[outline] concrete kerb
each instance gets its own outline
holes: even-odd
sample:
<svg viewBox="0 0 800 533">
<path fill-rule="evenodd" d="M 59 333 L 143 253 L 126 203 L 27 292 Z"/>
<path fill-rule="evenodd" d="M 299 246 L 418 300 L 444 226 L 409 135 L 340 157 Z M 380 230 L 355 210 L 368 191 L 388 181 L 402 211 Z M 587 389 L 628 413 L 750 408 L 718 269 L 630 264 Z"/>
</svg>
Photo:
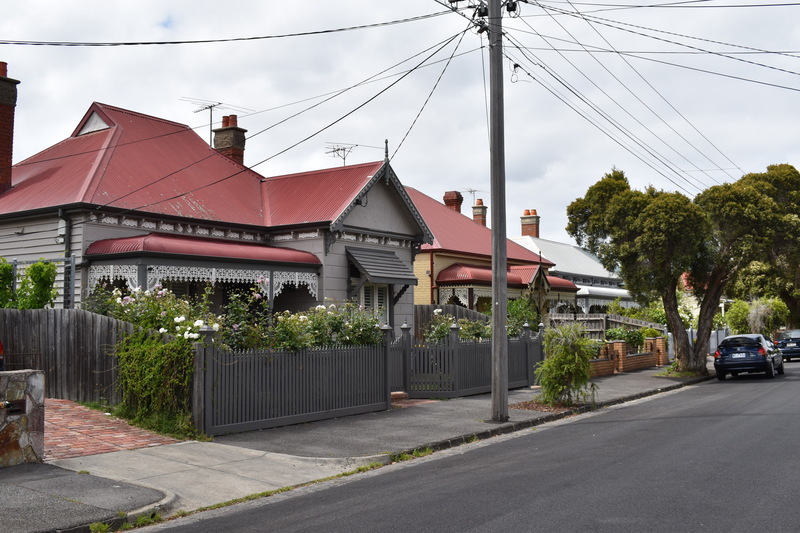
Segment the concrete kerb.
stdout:
<svg viewBox="0 0 800 533">
<path fill-rule="evenodd" d="M 153 519 L 159 514 L 162 518 L 168 518 L 177 507 L 178 497 L 173 493 L 164 489 L 157 489 L 165 495 L 160 501 L 144 506 L 138 509 L 121 512 L 119 516 L 106 520 L 100 521 L 109 526 L 111 530 L 115 531 L 121 528 L 127 523 L 134 525 L 140 517 L 145 517 Z M 75 527 L 64 529 L 58 529 L 58 533 L 91 533 L 91 528 L 92 524 L 84 524 Z M 125 482 L 129 484 L 134 485 L 134 483 Z"/>
<path fill-rule="evenodd" d="M 427 450 L 436 451 L 441 451 L 480 440 L 485 440 L 563 419 L 572 416 L 585 413 L 655 395 L 710 380 L 713 376 L 694 378 L 685 382 L 658 388 L 614 399 L 576 407 L 559 413 L 549 413 L 537 418 L 518 422 L 502 423 L 496 428 L 429 443 L 424 445 L 393 453 L 387 456 L 391 461 L 398 457 L 406 455 L 411 456 Z"/>
<path fill-rule="evenodd" d="M 160 488 L 159 490 L 166 495 L 159 501 L 141 508 L 126 512 L 126 521 L 134 523 L 141 517 L 153 518 L 157 515 L 164 517 L 170 516 L 178 507 L 179 498 L 173 492 Z"/>
</svg>

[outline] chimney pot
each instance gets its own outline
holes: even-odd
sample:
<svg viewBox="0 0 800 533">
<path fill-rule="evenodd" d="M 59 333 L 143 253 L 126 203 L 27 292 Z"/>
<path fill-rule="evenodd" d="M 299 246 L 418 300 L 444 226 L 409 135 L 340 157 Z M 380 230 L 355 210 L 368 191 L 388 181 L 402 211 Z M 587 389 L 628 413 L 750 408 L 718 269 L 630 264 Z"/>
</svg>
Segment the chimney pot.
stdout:
<svg viewBox="0 0 800 533">
<path fill-rule="evenodd" d="M 535 209 L 525 209 L 521 220 L 521 232 L 522 236 L 528 236 L 536 238 L 540 238 L 539 229 L 540 218 Z"/>
<path fill-rule="evenodd" d="M 483 199 L 476 199 L 476 205 L 472 206 L 473 214 L 473 221 L 485 227 L 487 222 L 487 215 L 488 207 L 483 205 Z"/>
<path fill-rule="evenodd" d="M 443 200 L 445 205 L 456 212 L 461 213 L 461 209 L 463 201 L 463 197 L 460 192 L 456 191 L 447 191 L 444 196 Z"/>
<path fill-rule="evenodd" d="M 240 164 L 244 165 L 245 134 L 248 130 L 238 127 L 237 115 L 222 116 L 222 127 L 214 130 L 213 146 L 215 150 Z"/>
</svg>

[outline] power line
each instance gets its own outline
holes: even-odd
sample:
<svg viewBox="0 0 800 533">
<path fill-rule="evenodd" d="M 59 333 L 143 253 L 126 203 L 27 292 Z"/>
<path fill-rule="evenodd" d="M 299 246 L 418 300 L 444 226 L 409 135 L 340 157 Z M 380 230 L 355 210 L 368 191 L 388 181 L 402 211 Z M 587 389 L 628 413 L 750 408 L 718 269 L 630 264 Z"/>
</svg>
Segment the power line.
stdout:
<svg viewBox="0 0 800 533">
<path fill-rule="evenodd" d="M 182 45 L 201 44 L 224 43 L 265 40 L 321 35 L 396 25 L 423 20 L 448 14 L 450 13 L 446 11 L 391 21 L 355 26 L 332 29 L 272 35 L 218 39 L 187 40 L 179 41 L 139 41 L 117 42 L 91 42 L 69 41 L 45 41 L 23 40 L 0 40 L 0 45 L 42 46 L 65 47 L 112 47 Z"/>
</svg>

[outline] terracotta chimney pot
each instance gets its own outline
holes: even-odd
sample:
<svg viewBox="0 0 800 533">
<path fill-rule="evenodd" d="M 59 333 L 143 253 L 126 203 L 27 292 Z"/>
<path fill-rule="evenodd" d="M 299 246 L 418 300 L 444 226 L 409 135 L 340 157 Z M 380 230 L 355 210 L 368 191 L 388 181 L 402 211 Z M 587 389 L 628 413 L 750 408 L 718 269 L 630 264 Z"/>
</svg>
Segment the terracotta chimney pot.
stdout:
<svg viewBox="0 0 800 533">
<path fill-rule="evenodd" d="M 473 214 L 473 221 L 483 226 L 486 226 L 487 220 L 487 215 L 488 207 L 483 205 L 483 199 L 476 199 L 476 205 L 472 206 Z"/>
<path fill-rule="evenodd" d="M 521 232 L 522 236 L 530 236 L 535 238 L 539 238 L 539 228 L 540 218 L 535 209 L 525 209 L 521 218 Z"/>
</svg>

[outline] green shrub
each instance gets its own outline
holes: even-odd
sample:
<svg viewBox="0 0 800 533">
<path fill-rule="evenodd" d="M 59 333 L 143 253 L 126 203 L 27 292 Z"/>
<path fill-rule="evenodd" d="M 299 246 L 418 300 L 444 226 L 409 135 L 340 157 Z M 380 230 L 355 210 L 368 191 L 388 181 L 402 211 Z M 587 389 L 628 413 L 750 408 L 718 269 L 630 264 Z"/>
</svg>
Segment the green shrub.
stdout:
<svg viewBox="0 0 800 533">
<path fill-rule="evenodd" d="M 597 343 L 586 337 L 586 330 L 581 323 L 571 323 L 546 329 L 544 335 L 546 357 L 535 370 L 536 381 L 541 387 L 540 401 L 550 405 L 572 405 L 577 402 L 594 401 L 597 386 L 590 384 L 591 370 L 590 360 L 595 357 L 597 350 Z"/>
<path fill-rule="evenodd" d="M 629 330 L 621 327 L 611 328 L 606 331 L 606 340 L 612 341 L 613 340 L 622 340 L 626 342 L 629 349 L 635 351 L 642 347 L 645 336 L 642 329 Z"/>
<path fill-rule="evenodd" d="M 444 313 L 442 309 L 435 309 L 432 317 L 429 323 L 423 328 L 423 336 L 426 342 L 434 344 L 443 342 L 449 337 L 452 325 L 455 324 L 459 327 L 459 338 L 463 340 L 478 340 L 491 338 L 492 334 L 492 330 L 491 325 L 480 320 L 471 320 L 466 318 L 462 318 L 457 320 L 451 315 Z"/>
</svg>

